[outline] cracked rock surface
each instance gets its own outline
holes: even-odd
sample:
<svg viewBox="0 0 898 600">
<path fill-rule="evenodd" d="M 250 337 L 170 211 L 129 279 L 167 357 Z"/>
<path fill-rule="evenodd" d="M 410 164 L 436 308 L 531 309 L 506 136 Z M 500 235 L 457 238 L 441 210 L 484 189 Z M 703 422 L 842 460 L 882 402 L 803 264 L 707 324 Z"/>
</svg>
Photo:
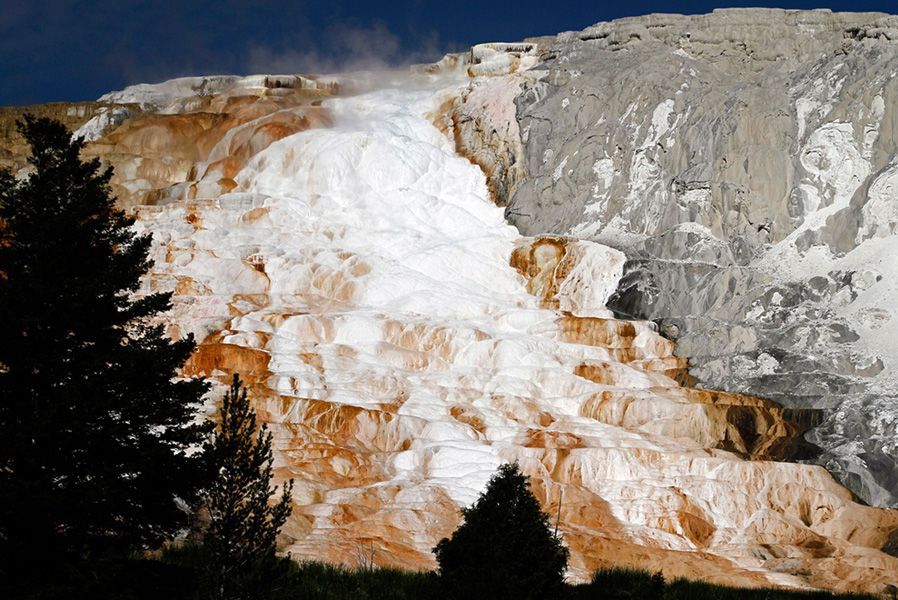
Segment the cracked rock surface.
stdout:
<svg viewBox="0 0 898 600">
<path fill-rule="evenodd" d="M 789 407 L 826 409 L 808 438 L 823 449 L 816 458 L 862 498 L 875 505 L 898 505 L 898 357 L 894 351 L 898 325 L 892 315 L 898 292 L 896 263 L 898 214 L 898 78 L 898 17 L 873 13 L 731 9 L 700 16 L 654 15 L 614 21 L 540 40 L 541 61 L 524 73 L 507 76 L 507 85 L 520 88 L 514 99 L 520 146 L 510 181 L 493 187 L 508 191 L 506 215 L 525 235 L 562 234 L 603 243 L 624 251 L 629 259 L 621 286 L 609 305 L 626 316 L 656 320 L 678 343 L 678 355 L 691 358 L 693 375 L 707 386 L 769 397 Z M 504 140 L 495 156 L 507 163 L 512 142 Z M 483 146 L 483 133 L 465 138 L 471 147 Z"/>
</svg>

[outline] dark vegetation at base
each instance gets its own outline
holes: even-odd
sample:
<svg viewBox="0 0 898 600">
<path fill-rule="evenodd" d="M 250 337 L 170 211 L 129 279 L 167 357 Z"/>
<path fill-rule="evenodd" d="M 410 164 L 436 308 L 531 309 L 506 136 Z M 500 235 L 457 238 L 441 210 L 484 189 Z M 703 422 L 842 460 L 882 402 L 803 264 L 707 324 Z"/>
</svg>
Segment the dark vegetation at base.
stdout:
<svg viewBox="0 0 898 600">
<path fill-rule="evenodd" d="M 851 594 L 833 594 L 828 592 L 814 591 L 810 592 L 792 591 L 770 588 L 753 589 L 733 588 L 701 582 L 677 579 L 668 582 L 658 574 L 654 575 L 645 571 L 623 568 L 597 570 L 591 583 L 577 586 L 570 586 L 570 598 L 581 600 L 640 600 L 644 599 L 679 600 L 787 600 L 795 599 L 814 600 L 874 600 L 875 596 Z"/>
<path fill-rule="evenodd" d="M 29 561 L 38 567 L 25 572 L 15 572 L 0 580 L 0 598 L 7 600 L 194 600 L 197 587 L 197 576 L 194 570 L 176 564 L 141 558 L 122 559 L 67 560 L 47 560 L 39 565 L 37 561 Z"/>
<path fill-rule="evenodd" d="M 772 589 L 740 589 L 683 580 L 665 582 L 663 578 L 644 571 L 625 569 L 598 570 L 592 582 L 578 585 L 565 585 L 556 597 L 560 600 L 875 600 L 873 596 L 831 594 L 827 592 L 801 592 Z M 380 599 L 398 600 L 415 599 L 446 599 L 439 577 L 433 572 L 420 573 L 389 569 L 369 571 L 352 569 L 318 563 L 293 563 L 283 595 L 272 598 L 299 598 L 319 600 Z M 487 596 L 469 596 L 467 600 L 479 600 Z M 489 595 L 490 600 L 497 598 Z"/>
<path fill-rule="evenodd" d="M 141 559 L 71 563 L 28 578 L 15 585 L 0 584 L 0 597 L 19 600 L 78 600 L 82 599 L 135 600 L 205 600 L 210 597 L 203 585 L 202 549 L 194 545 L 164 551 L 160 560 Z M 413 572 L 396 569 L 356 569 L 314 562 L 300 563 L 283 558 L 267 589 L 259 590 L 255 597 L 270 600 L 440 600 L 445 598 L 438 575 L 433 572 Z M 801 592 L 772 589 L 740 589 L 684 580 L 666 581 L 647 572 L 628 569 L 598 570 L 591 584 L 565 585 L 556 598 L 574 600 L 876 600 L 873 596 L 832 594 L 825 592 Z M 480 600 L 475 595 L 467 600 Z"/>
<path fill-rule="evenodd" d="M 329 600 L 339 600 L 351 598 L 355 600 L 373 600 L 377 599 L 392 600 L 425 600 L 443 598 L 439 579 L 434 572 L 413 572 L 396 569 L 353 569 L 321 563 L 300 563 L 292 562 L 286 575 L 283 587 L 271 600 L 283 600 L 295 598 Z"/>
</svg>

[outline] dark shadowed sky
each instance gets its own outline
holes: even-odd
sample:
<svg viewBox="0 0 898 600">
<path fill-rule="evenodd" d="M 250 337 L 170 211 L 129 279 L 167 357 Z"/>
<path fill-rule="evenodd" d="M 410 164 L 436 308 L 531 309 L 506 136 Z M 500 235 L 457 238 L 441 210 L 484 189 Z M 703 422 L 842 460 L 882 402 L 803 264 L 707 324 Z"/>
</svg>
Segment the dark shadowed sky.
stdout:
<svg viewBox="0 0 898 600">
<path fill-rule="evenodd" d="M 320 72 L 427 61 L 483 41 L 516 41 L 525 37 L 581 29 L 594 23 L 619 17 L 657 12 L 702 13 L 723 6 L 776 6 L 786 8 L 828 8 L 839 10 L 898 12 L 898 0 L 821 0 L 805 2 L 723 1 L 581 0 L 484 0 L 477 2 L 406 0 L 180 0 L 0 0 L 0 106 L 55 101 L 89 100 L 132 83 L 159 81 L 177 76 L 220 73 Z"/>
</svg>

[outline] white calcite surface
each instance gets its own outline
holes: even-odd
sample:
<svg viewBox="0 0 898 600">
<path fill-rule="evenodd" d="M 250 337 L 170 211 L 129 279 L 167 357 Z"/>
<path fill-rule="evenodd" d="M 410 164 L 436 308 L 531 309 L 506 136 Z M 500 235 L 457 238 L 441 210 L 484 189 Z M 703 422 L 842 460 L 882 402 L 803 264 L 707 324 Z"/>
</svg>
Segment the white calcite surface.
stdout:
<svg viewBox="0 0 898 600">
<path fill-rule="evenodd" d="M 211 127 L 208 112 L 194 111 L 191 97 L 178 98 L 179 114 L 127 123 L 91 146 L 97 155 L 114 148 L 123 188 L 141 178 L 139 144 L 161 155 L 180 153 L 185 164 L 153 180 L 163 201 L 137 207 L 137 230 L 153 234 L 155 267 L 143 290 L 176 290 L 169 322 L 172 335 L 195 334 L 203 344 L 185 371 L 224 381 L 238 371 L 250 386 L 254 403 L 276 434 L 278 478 L 295 477 L 294 513 L 285 529 L 284 550 L 300 558 L 352 563 L 372 547 L 377 564 L 430 569 L 433 546 L 459 524 L 459 507 L 472 503 L 499 464 L 516 460 L 532 478 L 533 490 L 547 511 L 561 514 L 560 530 L 572 552 L 570 576 L 583 579 L 597 566 L 623 564 L 738 585 L 786 585 L 878 590 L 898 580 L 898 559 L 878 551 L 898 524 L 898 513 L 861 506 L 820 467 L 774 462 L 794 444 L 801 430 L 774 404 L 757 398 L 689 388 L 685 362 L 649 322 L 615 320 L 604 306 L 622 274 L 624 254 L 597 243 L 561 238 L 525 238 L 507 224 L 480 168 L 459 154 L 448 131 L 460 98 L 489 89 L 489 80 L 457 74 L 405 76 L 399 85 L 349 97 L 275 103 L 256 90 L 248 101 L 231 92 L 226 106 L 213 97 L 202 101 L 221 110 Z M 294 124 L 250 143 L 276 115 L 277 125 Z M 198 149 L 192 140 L 197 131 L 218 133 Z M 246 134 L 220 132 L 230 121 Z M 245 112 L 232 122 L 228 106 Z"/>
<path fill-rule="evenodd" d="M 73 132 L 73 137 L 80 138 L 87 142 L 92 142 L 97 140 L 102 137 L 105 132 L 119 125 L 133 115 L 132 111 L 124 107 L 115 106 L 111 107 L 101 107 L 97 110 L 97 114 L 91 118 L 80 127 Z"/>
<path fill-rule="evenodd" d="M 135 104 L 146 110 L 165 113 L 180 112 L 184 108 L 179 102 L 188 99 L 196 99 L 230 93 L 258 94 L 270 89 L 315 89 L 320 86 L 316 80 L 296 75 L 255 75 L 244 77 L 229 75 L 211 76 L 182 77 L 155 84 L 136 84 L 119 91 L 110 92 L 100 97 L 97 101 L 114 104 Z"/>
<path fill-rule="evenodd" d="M 535 43 L 486 43 L 473 46 L 470 53 L 470 61 L 467 72 L 472 76 L 484 76 L 505 74 L 522 71 L 531 68 L 539 62 L 539 46 Z"/>
</svg>

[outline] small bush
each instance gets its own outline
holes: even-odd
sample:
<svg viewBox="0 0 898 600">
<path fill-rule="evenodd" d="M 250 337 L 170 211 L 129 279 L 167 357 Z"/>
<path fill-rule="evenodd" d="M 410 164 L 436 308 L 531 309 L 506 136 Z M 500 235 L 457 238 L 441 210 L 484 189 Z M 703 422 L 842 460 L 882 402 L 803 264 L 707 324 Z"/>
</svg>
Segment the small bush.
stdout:
<svg viewBox="0 0 898 600">
<path fill-rule="evenodd" d="M 548 518 L 529 489 L 529 479 L 520 472 L 517 464 L 504 464 L 490 480 L 485 491 L 471 507 L 463 509 L 464 523 L 448 538 L 441 540 L 434 550 L 447 597 L 461 599 L 483 598 L 520 600 L 554 598 L 564 594 L 563 576 L 567 563 L 568 551 L 553 533 Z"/>
</svg>

